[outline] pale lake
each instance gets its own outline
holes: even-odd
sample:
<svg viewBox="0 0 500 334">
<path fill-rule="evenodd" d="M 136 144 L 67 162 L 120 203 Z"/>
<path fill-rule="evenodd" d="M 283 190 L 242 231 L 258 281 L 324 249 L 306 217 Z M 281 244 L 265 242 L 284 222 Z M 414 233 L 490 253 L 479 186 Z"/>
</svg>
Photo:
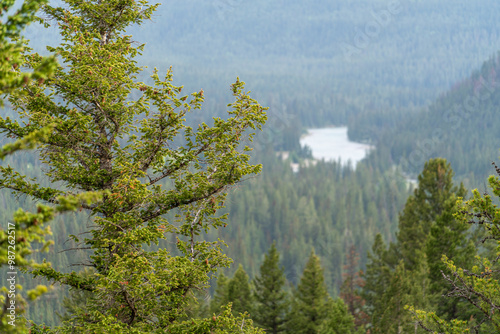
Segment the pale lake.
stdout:
<svg viewBox="0 0 500 334">
<path fill-rule="evenodd" d="M 301 138 L 300 142 L 301 146 L 309 146 L 312 151 L 313 158 L 317 160 L 334 161 L 340 160 L 344 165 L 350 160 L 354 168 L 358 162 L 363 159 L 373 146 L 365 144 L 349 141 L 347 135 L 347 127 L 329 127 L 331 128 L 308 129 L 308 133 Z"/>
</svg>

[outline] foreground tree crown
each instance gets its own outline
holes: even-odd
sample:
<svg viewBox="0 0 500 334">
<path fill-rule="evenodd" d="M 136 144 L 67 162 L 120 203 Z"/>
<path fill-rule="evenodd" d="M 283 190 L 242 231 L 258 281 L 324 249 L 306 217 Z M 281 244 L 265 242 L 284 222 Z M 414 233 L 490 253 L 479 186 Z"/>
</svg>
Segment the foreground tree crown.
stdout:
<svg viewBox="0 0 500 334">
<path fill-rule="evenodd" d="M 62 39 L 61 46 L 47 48 L 62 62 L 51 78 L 26 84 L 22 90 L 13 92 L 8 99 L 20 116 L 19 120 L 0 118 L 0 130 L 8 136 L 17 139 L 26 137 L 42 128 L 52 129 L 48 135 L 41 138 L 40 157 L 45 166 L 45 174 L 54 186 L 45 188 L 37 180 L 27 178 L 9 167 L 0 167 L 0 186 L 45 202 L 63 206 L 62 197 L 94 191 L 103 195 L 91 204 L 79 203 L 93 219 L 93 225 L 81 241 L 78 236 L 71 236 L 78 247 L 92 249 L 92 255 L 84 266 L 91 266 L 96 273 L 89 278 L 75 272 L 65 274 L 52 266 L 45 266 L 32 270 L 33 274 L 72 288 L 93 292 L 87 313 L 77 313 L 59 332 L 178 332 L 226 331 L 236 326 L 246 332 L 254 332 L 250 321 L 233 317 L 229 309 L 208 319 L 181 321 L 191 291 L 207 287 L 209 278 L 220 266 L 229 266 L 230 260 L 221 251 L 219 242 L 204 242 L 197 236 L 210 228 L 223 226 L 225 216 L 216 216 L 217 210 L 223 206 L 228 191 L 248 175 L 260 173 L 261 166 L 249 164 L 249 147 L 240 144 L 245 140 L 254 138 L 251 130 L 260 129 L 266 120 L 265 110 L 244 91 L 244 83 L 238 80 L 231 86 L 235 101 L 229 105 L 228 119 L 214 118 L 211 126 L 201 122 L 195 130 L 184 123 L 189 112 L 201 108 L 204 90 L 188 95 L 181 96 L 182 87 L 173 86 L 171 69 L 162 80 L 157 69 L 153 70 L 152 85 L 137 81 L 137 76 L 141 71 L 134 59 L 143 49 L 144 45 L 135 46 L 130 36 L 123 33 L 130 24 L 139 24 L 150 18 L 158 5 L 150 5 L 145 1 L 121 0 L 80 2 L 68 0 L 63 7 L 45 6 L 43 10 L 48 23 L 58 25 Z M 163 249 L 151 252 L 147 247 L 172 234 L 176 235 L 177 256 Z M 24 66 L 32 69 L 37 68 L 44 59 L 37 54 L 26 54 Z M 175 220 L 165 218 L 166 213 L 175 213 Z"/>
<path fill-rule="evenodd" d="M 447 333 L 451 334 L 466 333 L 498 333 L 500 329 L 500 316 L 498 311 L 500 307 L 500 280 L 498 275 L 500 254 L 500 209 L 497 204 L 500 197 L 500 168 L 494 163 L 496 174 L 487 178 L 492 195 L 487 193 L 481 194 L 476 188 L 472 192 L 472 198 L 465 200 L 459 198 L 457 202 L 458 210 L 454 215 L 457 220 L 463 223 L 477 226 L 477 233 L 483 237 L 480 241 L 484 248 L 476 251 L 477 253 L 472 263 L 466 263 L 462 265 L 451 259 L 446 254 L 442 254 L 442 261 L 446 269 L 442 271 L 443 280 L 449 285 L 450 290 L 445 296 L 449 298 L 462 300 L 469 304 L 469 308 L 476 312 L 476 316 L 466 320 L 456 318 L 444 319 L 435 313 L 417 309 L 413 307 L 407 307 L 415 320 L 426 331 L 432 333 Z"/>
</svg>

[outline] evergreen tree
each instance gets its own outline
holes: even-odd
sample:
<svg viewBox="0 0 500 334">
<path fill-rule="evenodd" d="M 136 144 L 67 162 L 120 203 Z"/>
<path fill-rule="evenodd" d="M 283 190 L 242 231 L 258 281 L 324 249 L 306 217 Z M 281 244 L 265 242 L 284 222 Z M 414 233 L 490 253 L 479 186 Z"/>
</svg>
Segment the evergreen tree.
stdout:
<svg viewBox="0 0 500 334">
<path fill-rule="evenodd" d="M 375 314 L 386 306 L 383 302 L 383 295 L 390 285 L 393 269 L 388 260 L 388 251 L 381 235 L 377 233 L 374 243 L 372 247 L 372 251 L 368 253 L 368 262 L 366 267 L 366 271 L 363 276 L 365 283 L 362 292 L 362 296 L 366 301 L 367 311 L 372 324 L 376 321 Z"/>
<path fill-rule="evenodd" d="M 223 274 L 225 273 L 220 272 L 217 279 L 216 288 L 213 297 L 210 302 L 210 313 L 218 313 L 221 311 L 221 307 L 225 305 L 229 302 L 228 295 L 228 285 L 229 279 Z"/>
<path fill-rule="evenodd" d="M 358 333 L 360 334 L 365 333 L 363 329 L 355 330 L 355 319 L 349 311 L 347 306 L 342 299 L 338 299 L 334 301 L 331 299 L 329 304 L 328 315 L 326 319 L 320 327 L 318 334 L 353 334 Z"/>
<path fill-rule="evenodd" d="M 426 254 L 429 270 L 429 279 L 430 281 L 428 297 L 435 306 L 435 313 L 444 319 L 450 320 L 456 318 L 464 320 L 468 319 L 476 315 L 465 300 L 447 298 L 443 298 L 450 290 L 450 284 L 443 279 L 443 273 L 448 274 L 449 272 L 445 264 L 441 259 L 443 255 L 461 267 L 469 267 L 473 264 L 476 251 L 475 246 L 469 238 L 467 233 L 471 225 L 455 219 L 456 209 L 456 198 L 449 198 L 454 203 L 449 203 L 448 209 L 439 216 L 433 224 L 426 245 Z"/>
<path fill-rule="evenodd" d="M 432 159 L 426 165 L 419 179 L 419 187 L 415 192 L 414 198 L 410 199 L 408 209 L 400 222 L 401 231 L 398 246 L 405 260 L 405 265 L 411 271 L 415 271 L 410 264 L 415 264 L 415 255 L 427 261 L 429 285 L 426 297 L 433 307 L 438 315 L 447 319 L 456 318 L 467 319 L 473 315 L 464 303 L 456 299 L 444 299 L 441 297 L 448 292 L 449 286 L 442 278 L 442 272 L 447 270 L 440 258 L 445 255 L 460 265 L 471 264 L 474 254 L 474 247 L 468 241 L 467 232 L 470 225 L 459 222 L 453 218 L 456 211 L 456 202 L 458 198 L 465 196 L 466 191 L 462 184 L 458 187 L 454 186 L 452 180 L 453 172 L 449 164 L 443 159 Z M 409 246 L 422 247 L 414 249 L 412 256 Z M 412 232 L 418 241 L 412 240 Z M 426 233 L 425 238 L 418 231 Z M 410 304 L 416 306 L 416 302 Z M 413 223 L 408 222 L 413 219 Z"/>
<path fill-rule="evenodd" d="M 379 333 L 397 332 L 402 328 L 405 332 L 416 325 L 411 323 L 409 315 L 404 309 L 405 303 L 418 307 L 431 307 L 437 311 L 439 315 L 448 313 L 455 314 L 460 311 L 456 304 L 440 302 L 441 295 L 446 292 L 446 285 L 438 278 L 443 268 L 436 260 L 445 253 L 458 260 L 470 257 L 470 250 L 466 247 L 468 227 L 454 221 L 453 216 L 456 209 L 456 200 L 466 194 L 463 185 L 455 187 L 452 181 L 453 171 L 445 159 L 431 159 L 426 163 L 423 171 L 419 176 L 419 186 L 408 199 L 400 219 L 397 243 L 391 244 L 387 251 L 381 237 L 377 235 L 373 248 L 373 253 L 369 255 L 370 262 L 367 266 L 366 284 L 364 294 L 366 298 L 374 332 Z M 395 265 L 397 257 L 401 257 L 399 264 Z M 471 315 L 465 311 L 464 316 Z M 443 238 L 450 237 L 446 242 Z"/>
<path fill-rule="evenodd" d="M 426 161 L 423 171 L 418 177 L 418 188 L 416 188 L 413 195 L 409 197 L 399 220 L 399 230 L 397 236 L 397 248 L 404 262 L 406 269 L 413 270 L 424 257 L 426 241 L 434 221 L 445 212 L 451 210 L 457 197 L 465 197 L 466 191 L 462 184 L 458 187 L 454 186 L 452 181 L 453 171 L 449 163 L 444 159 L 438 158 Z"/>
<path fill-rule="evenodd" d="M 307 262 L 300 281 L 297 287 L 294 291 L 291 310 L 289 316 L 289 320 L 287 325 L 289 333 L 300 334 L 318 333 L 322 324 L 328 318 L 329 304 L 330 300 L 325 286 L 323 272 L 321 266 L 319 257 L 312 251 Z"/>
<path fill-rule="evenodd" d="M 466 320 L 454 318 L 448 321 L 440 317 L 433 312 L 418 310 L 414 307 L 408 307 L 414 318 L 426 332 L 444 332 L 452 334 L 467 333 L 498 333 L 500 329 L 500 316 L 497 311 L 500 307 L 500 281 L 498 275 L 498 251 L 500 247 L 500 231 L 498 219 L 500 210 L 493 200 L 491 195 L 487 194 L 481 195 L 478 190 L 474 188 L 472 199 L 465 201 L 460 201 L 455 216 L 461 223 L 474 225 L 483 230 L 484 236 L 482 242 L 491 244 L 498 250 L 493 255 L 488 251 L 485 257 L 477 255 L 470 267 L 463 268 L 443 254 L 442 261 L 447 269 L 443 278 L 451 287 L 450 292 L 445 296 L 449 298 L 466 300 L 470 308 L 477 311 L 476 315 Z M 495 197 L 500 198 L 500 169 L 495 165 L 497 175 L 488 177 L 489 185 Z"/>
<path fill-rule="evenodd" d="M 165 79 L 160 79 L 158 69 L 153 72 L 151 85 L 136 81 L 136 77 L 141 70 L 133 59 L 142 52 L 143 45 L 135 46 L 130 36 L 123 33 L 129 26 L 149 19 L 158 5 L 150 5 L 145 1 L 79 1 L 67 0 L 62 7 L 44 6 L 44 17 L 57 23 L 62 39 L 61 46 L 47 48 L 59 57 L 64 66 L 58 66 L 52 78 L 27 83 L 21 92 L 13 91 L 9 98 L 13 108 L 21 115 L 22 122 L 0 117 L 0 131 L 18 139 L 35 134 L 41 129 L 49 127 L 50 131 L 41 137 L 40 157 L 46 167 L 44 173 L 52 184 L 45 188 L 35 179 L 28 178 L 8 167 L 0 167 L 0 184 L 5 188 L 57 206 L 58 210 L 79 205 L 92 217 L 94 226 L 87 231 L 83 240 L 70 236 L 81 247 L 91 249 L 93 253 L 88 262 L 95 270 L 93 277 L 83 277 L 74 272 L 65 273 L 47 264 L 32 271 L 35 276 L 41 276 L 53 282 L 93 293 L 87 305 L 90 312 L 79 314 L 56 332 L 157 332 L 166 328 L 172 333 L 211 331 L 236 328 L 245 332 L 261 332 L 252 327 L 251 321 L 233 317 L 229 308 L 218 317 L 183 321 L 191 291 L 206 288 L 210 277 L 221 267 L 228 266 L 230 261 L 222 252 L 218 242 L 210 243 L 200 240 L 199 234 L 213 227 L 224 226 L 223 218 L 215 215 L 222 206 L 229 189 L 240 182 L 245 175 L 258 173 L 262 166 L 249 164 L 248 147 L 241 147 L 240 142 L 253 137 L 252 129 L 261 128 L 266 118 L 263 108 L 244 92 L 244 84 L 238 80 L 231 87 L 236 102 L 230 104 L 227 118 L 214 118 L 212 127 L 202 122 L 195 130 L 184 123 L 189 112 L 200 108 L 204 98 L 202 90 L 187 96 L 179 96 L 183 88 L 172 85 L 172 70 L 167 71 Z M 176 239 L 176 254 L 161 248 L 153 250 L 147 247 L 174 234 Z M 39 69 L 45 60 L 37 54 L 25 55 L 26 62 L 18 66 Z M 96 202 L 88 203 L 84 194 L 90 190 L 103 195 Z M 176 219 L 167 219 L 165 215 L 175 211 Z M 34 326 L 32 332 L 43 331 L 40 327 Z"/>
<path fill-rule="evenodd" d="M 260 268 L 260 275 L 254 279 L 254 296 L 256 303 L 255 311 L 253 317 L 254 321 L 269 333 L 276 334 L 285 331 L 286 313 L 288 312 L 289 304 L 287 294 L 283 289 L 286 282 L 284 274 L 284 269 L 279 267 L 279 254 L 276 248 L 275 242 L 274 242 L 266 255 L 263 263 Z"/>
<path fill-rule="evenodd" d="M 242 265 L 240 264 L 233 277 L 227 284 L 227 297 L 228 301 L 232 303 L 232 310 L 235 315 L 247 312 L 251 315 L 253 314 L 253 299 L 251 287 L 249 282 L 249 278 L 244 270 Z"/>
<path fill-rule="evenodd" d="M 382 296 L 381 302 L 385 305 L 383 308 L 377 309 L 374 313 L 371 333 L 387 334 L 412 333 L 414 332 L 419 333 L 423 331 L 417 328 L 416 322 L 412 320 L 411 315 L 405 310 L 405 306 L 411 304 L 421 305 L 422 308 L 428 306 L 425 293 L 428 282 L 427 277 L 428 273 L 425 266 L 426 262 L 422 262 L 423 266 L 412 272 L 407 271 L 402 260 L 400 262 L 393 274 L 387 290 Z"/>
</svg>

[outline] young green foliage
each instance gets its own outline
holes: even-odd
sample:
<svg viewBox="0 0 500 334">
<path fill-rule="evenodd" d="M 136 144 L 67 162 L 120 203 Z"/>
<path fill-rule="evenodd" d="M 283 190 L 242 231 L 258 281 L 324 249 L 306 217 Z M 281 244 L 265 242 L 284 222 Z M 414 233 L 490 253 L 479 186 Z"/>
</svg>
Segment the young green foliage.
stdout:
<svg viewBox="0 0 500 334">
<path fill-rule="evenodd" d="M 24 72 L 20 74 L 20 67 L 23 62 L 23 52 L 25 48 L 25 42 L 20 34 L 24 28 L 36 19 L 35 15 L 38 10 L 48 0 L 34 0 L 25 2 L 11 15 L 7 15 L 1 24 L 0 29 L 0 95 L 6 94 L 24 85 L 32 79 L 39 80 L 45 80 L 54 72 L 56 65 L 55 57 L 48 57 L 42 58 L 38 66 L 30 72 Z M 15 1 L 11 0 L 0 0 L 0 15 L 4 15 L 12 9 Z M 3 106 L 3 99 L 0 99 L 0 106 Z"/>
<path fill-rule="evenodd" d="M 90 204 L 92 200 L 100 198 L 97 194 L 83 194 L 77 197 L 61 199 L 59 200 L 73 203 L 56 209 L 43 205 L 39 205 L 36 213 L 30 213 L 19 209 L 15 214 L 13 220 L 0 227 L 0 265 L 2 269 L 11 272 L 23 271 L 27 268 L 43 268 L 48 264 L 40 264 L 28 258 L 33 252 L 32 243 L 38 243 L 43 246 L 38 251 L 46 251 L 51 243 L 45 240 L 45 236 L 51 233 L 49 228 L 44 225 L 56 215 L 64 211 L 77 209 L 82 202 Z M 33 72 L 18 75 L 19 65 L 22 61 L 23 42 L 21 34 L 22 30 L 35 19 L 35 13 L 46 0 L 36 1 L 25 1 L 20 8 L 12 15 L 8 15 L 2 23 L 0 31 L 0 94 L 12 92 L 18 89 L 32 78 L 39 79 L 47 78 L 53 71 L 56 63 L 53 57 L 45 58 Z M 9 280 L 9 286 L 1 286 L 0 305 L 0 333 L 25 333 L 27 329 L 23 316 L 26 308 L 26 301 L 22 294 L 22 286 L 18 283 L 17 276 L 15 281 Z M 0 147 L 0 159 L 3 160 L 7 156 L 21 150 L 34 148 L 41 140 L 46 139 L 52 127 L 48 126 L 33 132 L 13 142 Z M 27 291 L 28 300 L 32 301 L 48 291 L 47 286 L 39 285 L 34 289 Z M 14 6 L 14 1 L 2 1 L 0 3 L 0 16 L 6 13 Z M 3 107 L 3 98 L 0 104 Z"/>
<path fill-rule="evenodd" d="M 215 212 L 223 206 L 228 191 L 248 175 L 259 173 L 261 166 L 249 164 L 248 147 L 239 145 L 243 140 L 253 138 L 252 130 L 261 129 L 266 119 L 264 109 L 244 91 L 244 83 L 238 79 L 231 87 L 235 101 L 229 105 L 228 119 L 214 118 L 211 126 L 201 122 L 195 130 L 185 125 L 185 119 L 191 111 L 200 109 L 204 98 L 202 90 L 189 96 L 181 94 L 182 88 L 172 85 L 172 71 L 168 69 L 163 80 L 156 68 L 152 75 L 153 86 L 136 80 L 141 70 L 134 59 L 143 49 L 143 45 L 135 46 L 130 36 L 123 33 L 130 24 L 139 24 L 150 18 L 158 5 L 151 5 L 144 1 L 120 0 L 82 2 L 74 0 L 67 0 L 64 7 L 44 6 L 44 15 L 58 25 L 62 39 L 61 45 L 47 49 L 57 55 L 63 65 L 57 67 L 53 77 L 25 84 L 22 93 L 12 92 L 10 102 L 21 117 L 20 121 L 0 118 L 0 130 L 12 137 L 22 138 L 48 126 L 53 128 L 41 141 L 40 156 L 46 167 L 45 174 L 55 187 L 43 187 L 35 180 L 26 178 L 9 167 L 0 167 L 2 186 L 33 198 L 63 207 L 71 205 L 60 196 L 77 196 L 88 191 L 105 193 L 99 201 L 81 206 L 92 216 L 94 226 L 83 241 L 73 237 L 76 243 L 93 251 L 88 263 L 96 272 L 88 278 L 74 272 L 66 274 L 48 265 L 32 270 L 33 274 L 76 289 L 87 291 L 92 295 L 87 312 L 74 314 L 69 325 L 57 330 L 87 332 L 159 332 L 183 327 L 186 323 L 176 321 L 184 316 L 189 294 L 194 290 L 206 288 L 210 277 L 220 266 L 229 266 L 230 260 L 221 251 L 220 242 L 204 242 L 197 236 L 211 228 L 222 227 L 225 216 L 217 217 Z M 236 319 L 224 312 L 220 321 L 199 323 L 197 329 L 210 323 L 215 331 L 222 322 L 253 331 L 250 321 Z M 176 234 L 176 256 L 164 249 L 153 251 L 145 247 Z M 30 54 L 23 65 L 33 69 L 39 68 L 45 60 L 37 54 Z M 167 220 L 165 214 L 174 212 L 176 220 Z"/>
</svg>

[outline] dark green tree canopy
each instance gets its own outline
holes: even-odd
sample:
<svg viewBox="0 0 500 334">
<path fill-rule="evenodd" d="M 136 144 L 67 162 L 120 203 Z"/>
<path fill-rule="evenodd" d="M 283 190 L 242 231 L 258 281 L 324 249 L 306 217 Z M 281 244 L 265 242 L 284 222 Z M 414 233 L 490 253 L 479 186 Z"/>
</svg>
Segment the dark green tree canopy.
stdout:
<svg viewBox="0 0 500 334">
<path fill-rule="evenodd" d="M 489 177 L 488 182 L 493 195 L 486 194 L 481 195 L 477 189 L 472 190 L 473 197 L 468 200 L 460 200 L 454 216 L 460 223 L 477 226 L 483 236 L 482 243 L 496 251 L 476 255 L 474 259 L 457 264 L 460 260 L 450 259 L 446 254 L 442 254 L 442 262 L 445 268 L 443 279 L 450 288 L 446 296 L 453 300 L 447 304 L 458 305 L 457 300 L 467 303 L 469 313 L 475 312 L 473 316 L 464 319 L 453 313 L 449 312 L 445 313 L 441 316 L 435 312 L 423 311 L 413 307 L 408 307 L 413 317 L 425 331 L 430 332 L 440 331 L 452 334 L 465 333 L 497 333 L 500 329 L 500 318 L 497 311 L 500 305 L 500 282 L 498 278 L 498 256 L 500 248 L 499 218 L 499 209 L 491 196 L 500 197 L 500 169 L 495 165 L 497 175 Z"/>
<path fill-rule="evenodd" d="M 453 184 L 453 171 L 449 163 L 445 159 L 437 158 L 426 161 L 423 171 L 418 177 L 418 186 L 413 195 L 409 197 L 399 220 L 399 231 L 397 235 L 398 248 L 407 269 L 413 269 L 423 257 L 426 241 L 431 229 L 433 222 L 442 214 L 449 211 L 455 204 L 456 198 L 465 196 L 466 191 L 462 184 L 458 187 Z"/>
<path fill-rule="evenodd" d="M 365 276 L 366 284 L 362 292 L 366 299 L 374 333 L 398 332 L 401 328 L 404 332 L 414 329 L 417 322 L 412 321 L 410 314 L 404 309 L 407 304 L 422 308 L 431 308 L 441 316 L 453 317 L 460 313 L 462 317 L 469 317 L 474 314 L 467 311 L 463 302 L 442 299 L 442 295 L 449 292 L 449 285 L 440 279 L 447 268 L 439 259 L 445 254 L 459 263 L 471 262 L 475 249 L 469 244 L 468 225 L 454 219 L 458 209 L 457 200 L 465 195 L 465 190 L 462 184 L 458 187 L 453 184 L 453 172 L 449 163 L 444 159 L 431 159 L 425 165 L 424 169 L 420 175 L 418 187 L 408 199 L 400 218 L 396 244 L 392 242 L 387 250 L 380 234 L 376 238 L 369 259 Z"/>
<path fill-rule="evenodd" d="M 275 334 L 285 331 L 286 315 L 289 308 L 289 302 L 287 294 L 284 290 L 286 281 L 284 273 L 284 268 L 279 266 L 279 254 L 276 248 L 276 244 L 274 241 L 260 268 L 260 275 L 254 279 L 254 296 L 256 304 L 253 318 L 257 324 L 264 328 L 267 332 Z"/>
<path fill-rule="evenodd" d="M 300 282 L 294 292 L 292 303 L 292 307 L 288 324 L 289 332 L 299 334 L 316 333 L 327 317 L 328 312 L 329 298 L 324 281 L 323 270 L 322 270 L 319 257 L 312 251 L 304 269 Z"/>
<path fill-rule="evenodd" d="M 227 287 L 227 295 L 228 301 L 232 303 L 233 308 L 233 312 L 236 314 L 248 312 L 251 316 L 253 313 L 253 297 L 249 280 L 249 277 L 246 273 L 241 264 L 240 264 L 237 269 L 232 279 L 228 282 Z"/>
<path fill-rule="evenodd" d="M 366 332 L 361 328 L 356 332 L 355 325 L 355 319 L 350 313 L 347 306 L 342 299 L 338 299 L 334 301 L 332 299 L 329 304 L 328 315 L 326 320 L 320 327 L 319 334 L 361 334 Z"/>
</svg>

